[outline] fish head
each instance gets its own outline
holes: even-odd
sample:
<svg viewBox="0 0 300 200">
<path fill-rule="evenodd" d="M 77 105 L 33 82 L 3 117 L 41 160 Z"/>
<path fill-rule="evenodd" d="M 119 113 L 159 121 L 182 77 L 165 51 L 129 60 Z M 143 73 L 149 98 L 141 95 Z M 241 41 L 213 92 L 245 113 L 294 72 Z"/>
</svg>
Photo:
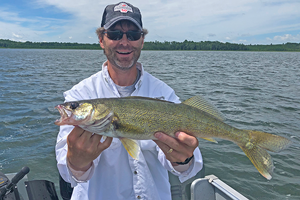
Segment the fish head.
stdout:
<svg viewBox="0 0 300 200">
<path fill-rule="evenodd" d="M 90 103 L 73 101 L 75 102 L 67 102 L 63 104 L 58 105 L 55 107 L 59 112 L 61 116 L 61 118 L 55 121 L 55 124 L 60 126 L 63 125 L 88 125 L 90 122 L 93 116 L 94 109 L 92 104 Z"/>
<path fill-rule="evenodd" d="M 61 116 L 61 118 L 55 121 L 55 124 L 60 126 L 63 125 L 81 125 L 85 126 L 94 125 L 99 125 L 100 126 L 104 124 L 108 124 L 111 120 L 113 115 L 113 113 L 110 108 L 105 105 L 100 103 L 96 104 L 91 102 L 81 101 L 75 101 L 71 102 L 67 102 L 63 104 L 58 105 L 55 107 L 59 112 Z"/>
</svg>

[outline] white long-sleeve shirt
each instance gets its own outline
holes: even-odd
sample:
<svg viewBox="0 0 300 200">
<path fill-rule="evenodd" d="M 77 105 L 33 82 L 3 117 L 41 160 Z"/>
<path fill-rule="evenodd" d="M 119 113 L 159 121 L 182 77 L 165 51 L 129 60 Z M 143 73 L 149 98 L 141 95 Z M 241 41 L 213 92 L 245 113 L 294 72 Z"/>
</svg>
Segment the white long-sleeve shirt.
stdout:
<svg viewBox="0 0 300 200">
<path fill-rule="evenodd" d="M 57 138 L 56 151 L 56 156 L 58 169 L 64 180 L 71 183 L 74 188 L 71 200 L 100 200 L 119 199 L 134 200 L 139 199 L 160 200 L 171 200 L 170 183 L 169 183 L 167 170 L 178 176 L 180 181 L 183 182 L 196 175 L 203 168 L 203 160 L 199 148 L 196 148 L 194 152 L 194 158 L 190 167 L 185 172 L 179 172 L 175 170 L 162 151 L 152 140 L 142 140 L 138 141 L 141 149 L 139 160 L 134 160 L 127 152 L 118 138 L 114 138 L 109 148 L 105 150 L 93 161 L 93 165 L 88 172 L 88 181 L 78 182 L 69 169 L 67 165 L 67 136 L 74 127 L 66 125 L 60 127 L 60 131 Z M 113 81 L 110 77 L 107 68 L 106 63 L 104 63 L 101 71 L 82 81 L 71 89 L 64 93 L 65 101 L 71 101 L 87 99 L 103 98 L 120 97 L 120 96 Z M 165 100 L 180 103 L 179 99 L 175 94 L 174 90 L 166 84 L 145 71 L 140 63 L 136 65 L 141 71 L 141 75 L 140 79 L 135 86 L 135 90 L 131 96 L 141 96 L 164 99 Z"/>
</svg>

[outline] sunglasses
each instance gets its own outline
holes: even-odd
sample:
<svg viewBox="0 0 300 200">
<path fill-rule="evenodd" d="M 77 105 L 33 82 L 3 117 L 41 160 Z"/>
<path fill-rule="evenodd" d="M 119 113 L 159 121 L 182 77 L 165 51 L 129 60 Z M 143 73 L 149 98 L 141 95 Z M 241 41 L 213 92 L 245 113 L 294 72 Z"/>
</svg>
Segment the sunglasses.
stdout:
<svg viewBox="0 0 300 200">
<path fill-rule="evenodd" d="M 139 31 L 131 31 L 123 32 L 119 30 L 108 30 L 103 33 L 106 33 L 108 38 L 112 40 L 120 40 L 122 39 L 124 34 L 126 34 L 127 39 L 130 41 L 135 41 L 140 39 L 143 34 L 143 32 Z"/>
</svg>

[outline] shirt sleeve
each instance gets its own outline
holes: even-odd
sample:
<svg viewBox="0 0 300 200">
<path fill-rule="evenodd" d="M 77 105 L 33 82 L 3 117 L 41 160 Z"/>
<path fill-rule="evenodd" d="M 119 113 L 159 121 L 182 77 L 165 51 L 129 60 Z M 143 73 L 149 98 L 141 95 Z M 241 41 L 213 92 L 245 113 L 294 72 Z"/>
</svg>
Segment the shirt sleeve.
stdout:
<svg viewBox="0 0 300 200">
<path fill-rule="evenodd" d="M 165 100 L 176 103 L 181 103 L 181 102 L 178 96 L 176 95 L 174 90 L 172 88 L 169 93 L 165 96 Z"/>
<path fill-rule="evenodd" d="M 180 172 L 176 170 L 175 170 L 170 161 L 166 159 L 165 155 L 161 149 L 157 146 L 158 154 L 158 159 L 165 168 L 173 174 L 179 177 L 179 179 L 181 183 L 195 176 L 203 167 L 203 161 L 201 153 L 199 148 L 196 148 L 194 151 L 194 158 L 192 161 L 192 163 L 186 171 Z"/>
<path fill-rule="evenodd" d="M 92 176 L 94 172 L 95 167 L 94 162 L 93 162 L 90 168 L 86 171 L 80 171 L 74 170 L 68 163 L 67 166 L 69 174 L 70 175 L 72 179 L 71 180 L 71 186 L 74 187 L 78 184 L 76 183 L 83 183 L 88 181 Z"/>
<path fill-rule="evenodd" d="M 60 173 L 60 174 L 65 181 L 71 183 L 71 177 L 68 170 L 67 165 L 66 157 L 67 155 L 67 148 L 68 150 L 67 143 L 67 137 L 73 128 L 73 126 L 61 126 L 60 129 L 60 131 L 57 138 L 57 141 L 55 149 L 56 154 L 57 166 Z"/>
<path fill-rule="evenodd" d="M 55 149 L 56 154 L 57 166 L 60 174 L 65 181 L 71 183 L 71 186 L 74 187 L 80 182 L 85 182 L 91 178 L 94 172 L 94 168 L 98 165 L 98 162 L 100 158 L 100 156 L 93 161 L 93 164 L 91 168 L 85 173 L 81 176 L 76 175 L 76 172 L 71 170 L 68 166 L 67 161 L 67 153 L 68 149 L 67 142 L 67 138 L 70 132 L 73 130 L 74 126 L 68 125 L 63 125 L 65 126 L 60 126 L 60 130 L 58 135 L 57 137 L 57 141 Z M 64 92 L 65 102 L 79 100 L 84 98 L 80 94 L 79 89 L 75 85 L 71 90 Z"/>
<path fill-rule="evenodd" d="M 71 183 L 71 186 L 74 187 L 78 184 L 76 183 L 84 182 L 88 181 L 92 176 L 94 172 L 94 169 L 97 167 L 101 154 L 94 160 L 92 165 L 90 169 L 84 173 L 82 174 L 78 174 L 75 170 L 71 170 L 67 163 L 67 152 L 68 148 L 67 143 L 67 138 L 68 134 L 72 131 L 73 127 L 68 125 L 66 126 L 62 126 L 60 127 L 60 131 L 57 138 L 57 142 L 55 150 L 56 152 L 57 166 L 60 174 L 65 181 Z"/>
</svg>

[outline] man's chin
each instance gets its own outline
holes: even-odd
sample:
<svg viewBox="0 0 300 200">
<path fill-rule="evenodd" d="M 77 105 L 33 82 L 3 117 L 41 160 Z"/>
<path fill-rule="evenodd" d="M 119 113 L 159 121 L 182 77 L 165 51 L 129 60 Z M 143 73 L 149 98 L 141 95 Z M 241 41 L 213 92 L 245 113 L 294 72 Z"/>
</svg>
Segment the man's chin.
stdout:
<svg viewBox="0 0 300 200">
<path fill-rule="evenodd" d="M 129 70 L 137 63 L 135 62 L 126 63 L 122 62 L 124 63 L 118 62 L 117 62 L 115 66 L 119 69 L 124 70 Z"/>
<path fill-rule="evenodd" d="M 117 68 L 125 71 L 130 70 L 134 65 L 127 66 L 123 66 L 117 65 Z"/>
</svg>

